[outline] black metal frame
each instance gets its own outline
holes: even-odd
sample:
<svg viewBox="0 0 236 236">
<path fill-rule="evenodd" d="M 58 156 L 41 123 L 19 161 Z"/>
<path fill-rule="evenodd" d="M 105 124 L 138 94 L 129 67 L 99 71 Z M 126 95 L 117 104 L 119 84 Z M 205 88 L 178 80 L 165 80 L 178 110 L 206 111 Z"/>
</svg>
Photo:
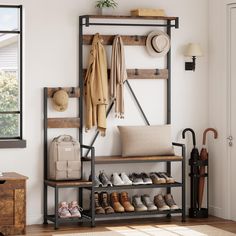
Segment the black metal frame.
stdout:
<svg viewBox="0 0 236 236">
<path fill-rule="evenodd" d="M 82 95 L 83 93 L 83 27 L 96 26 L 141 26 L 166 27 L 168 36 L 171 38 L 171 27 L 179 28 L 179 18 L 174 18 L 175 24 L 171 24 L 172 19 L 164 20 L 164 23 L 160 24 L 151 24 L 147 23 L 143 24 L 137 23 L 121 23 L 101 22 L 101 19 L 108 19 L 106 18 L 99 18 L 100 22 L 90 22 L 90 18 L 98 18 L 93 16 L 87 15 L 80 16 L 79 23 L 80 28 L 79 31 L 79 82 Z M 138 215 L 146 215 L 165 214 L 169 216 L 174 213 L 182 213 L 182 221 L 185 222 L 185 202 L 186 204 L 185 197 L 185 145 L 176 143 L 172 144 L 182 148 L 182 153 L 183 159 L 181 160 L 182 164 L 182 183 L 177 183 L 172 185 L 158 186 L 160 185 L 141 186 L 135 187 L 130 185 L 129 188 L 152 188 L 163 187 L 167 188 L 167 192 L 171 194 L 171 187 L 182 187 L 182 209 L 177 211 L 159 212 L 157 211 L 151 214 L 146 213 L 130 213 L 114 214 L 107 216 L 95 215 L 95 211 L 91 209 L 90 214 L 92 221 L 92 225 L 95 226 L 95 220 L 107 218 L 109 219 L 117 217 L 134 217 Z M 169 75 L 167 82 L 167 124 L 171 124 L 171 49 L 167 55 L 167 67 Z M 150 125 L 150 124 L 130 84 L 127 80 L 125 82 L 133 97 L 137 106 L 145 121 L 146 125 Z M 94 191 L 108 190 L 121 189 L 125 189 L 125 187 L 98 188 L 93 187 L 91 193 L 91 204 L 94 208 L 93 204 L 94 200 Z M 92 157 L 91 161 L 92 165 L 92 180 L 94 184 L 95 172 L 95 161 Z M 167 163 L 166 169 L 169 174 L 171 174 L 171 161 L 163 159 L 162 161 Z M 83 101 L 84 100 L 80 99 L 80 104 L 79 109 L 80 117 L 83 118 Z M 98 136 L 99 132 L 96 132 L 95 136 L 94 136 L 90 145 L 93 146 Z M 114 102 L 112 102 L 109 107 L 106 116 L 108 116 L 113 106 Z M 80 128 L 80 140 L 82 143 L 83 132 Z M 89 149 L 84 156 L 87 157 L 90 151 Z M 129 161 L 129 163 L 137 163 L 137 161 Z M 83 120 L 81 119 L 81 127 L 83 127 Z M 129 18 L 132 20 L 139 19 L 137 18 Z M 114 164 L 118 162 L 108 162 Z M 118 17 L 119 20 L 125 20 L 123 19 Z"/>
<path fill-rule="evenodd" d="M 20 128 L 20 132 L 19 136 L 13 137 L 0 137 L 0 141 L 3 140 L 10 140 L 17 139 L 22 140 L 23 138 L 23 14 L 22 5 L 0 5 L 0 8 L 12 8 L 19 9 L 19 30 L 0 30 L 0 33 L 5 34 L 15 34 L 19 35 L 19 61 L 20 59 L 18 71 L 19 71 L 19 82 L 20 80 L 19 89 L 19 93 L 20 91 L 19 98 L 19 110 L 17 111 L 11 111 L 7 112 L 7 111 L 0 112 L 0 114 L 19 114 L 20 116 L 19 120 L 21 121 L 19 122 Z M 25 147 L 26 143 L 24 140 L 20 146 Z M 11 145 L 10 146 L 15 147 L 19 147 L 16 143 Z M 6 147 L 10 144 L 9 143 L 5 145 L 2 145 Z"/>
<path fill-rule="evenodd" d="M 70 185 L 66 182 L 64 186 L 62 180 L 57 182 L 63 184 L 56 185 L 57 181 L 50 182 L 47 176 L 47 171 L 48 167 L 47 163 L 48 157 L 48 89 L 46 86 L 43 91 L 43 96 L 44 128 L 44 189 L 44 203 L 43 207 L 44 211 L 44 224 L 48 224 L 48 220 L 54 223 L 54 229 L 58 229 L 60 223 L 75 222 L 89 222 L 93 225 L 94 220 L 90 216 L 83 213 L 81 218 L 71 218 L 63 219 L 58 217 L 58 211 L 57 207 L 59 202 L 59 189 L 68 188 L 77 188 L 78 192 L 78 201 L 80 206 L 83 207 L 83 200 L 82 202 L 83 194 L 83 188 L 87 188 L 91 190 L 91 194 L 92 198 L 91 201 L 94 201 L 94 186 L 86 184 L 81 184 L 78 186 L 71 181 Z M 54 215 L 48 215 L 48 187 L 54 188 Z M 95 163 L 94 165 L 95 152 L 94 147 L 83 145 L 81 143 L 81 152 L 83 152 L 83 149 L 87 149 L 91 151 L 91 173 L 94 180 L 94 174 L 95 168 L 94 170 Z M 95 212 L 95 207 L 93 203 L 91 206 L 91 212 Z M 81 176 L 83 176 L 83 161 L 81 171 L 82 172 Z"/>
</svg>

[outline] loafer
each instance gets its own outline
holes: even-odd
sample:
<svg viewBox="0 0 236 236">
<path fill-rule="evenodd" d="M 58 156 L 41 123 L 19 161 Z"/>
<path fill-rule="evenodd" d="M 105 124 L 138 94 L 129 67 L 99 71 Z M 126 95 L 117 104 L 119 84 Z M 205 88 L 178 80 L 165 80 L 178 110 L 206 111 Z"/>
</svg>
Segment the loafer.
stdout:
<svg viewBox="0 0 236 236">
<path fill-rule="evenodd" d="M 145 194 L 141 196 L 141 199 L 144 204 L 147 208 L 148 211 L 153 211 L 157 210 L 157 208 L 154 204 L 152 200 L 151 202 L 150 196 L 146 194 Z"/>
<path fill-rule="evenodd" d="M 161 184 L 166 183 L 166 179 L 158 174 L 159 173 L 152 172 L 150 173 L 150 177 L 151 179 L 153 184 Z"/>
<path fill-rule="evenodd" d="M 159 175 L 166 179 L 166 183 L 175 183 L 175 180 L 172 176 L 165 172 L 160 172 L 157 174 L 161 174 Z"/>
<path fill-rule="evenodd" d="M 115 186 L 120 186 L 124 185 L 124 182 L 118 174 L 119 173 L 113 173 L 111 177 L 112 184 Z"/>
<path fill-rule="evenodd" d="M 126 174 L 127 173 L 122 172 L 120 175 L 120 176 L 124 183 L 124 185 L 132 185 L 132 182 Z"/>
<path fill-rule="evenodd" d="M 170 210 L 170 208 L 166 203 L 164 199 L 162 194 L 159 194 L 154 197 L 154 202 L 157 207 L 159 211 Z"/>
</svg>

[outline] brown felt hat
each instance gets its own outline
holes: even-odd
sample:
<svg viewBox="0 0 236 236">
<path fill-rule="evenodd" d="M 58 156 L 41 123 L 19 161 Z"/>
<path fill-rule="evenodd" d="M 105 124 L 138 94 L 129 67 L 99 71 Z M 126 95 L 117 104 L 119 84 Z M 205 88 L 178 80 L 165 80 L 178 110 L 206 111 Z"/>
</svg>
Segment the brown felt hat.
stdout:
<svg viewBox="0 0 236 236">
<path fill-rule="evenodd" d="M 162 57 L 166 55 L 170 49 L 170 40 L 168 34 L 160 30 L 156 30 L 149 33 L 146 40 L 146 47 L 149 54 L 154 57 Z"/>
<path fill-rule="evenodd" d="M 58 111 L 62 112 L 66 110 L 68 106 L 68 99 L 69 97 L 66 91 L 62 89 L 61 89 L 57 91 L 56 91 L 53 96 L 52 98 L 53 104 L 54 109 Z"/>
</svg>

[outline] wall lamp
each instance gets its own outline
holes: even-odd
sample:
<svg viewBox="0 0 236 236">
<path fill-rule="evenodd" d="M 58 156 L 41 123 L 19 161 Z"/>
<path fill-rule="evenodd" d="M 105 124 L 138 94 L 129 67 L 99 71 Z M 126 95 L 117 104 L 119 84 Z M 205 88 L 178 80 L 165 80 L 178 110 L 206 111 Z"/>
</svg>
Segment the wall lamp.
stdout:
<svg viewBox="0 0 236 236">
<path fill-rule="evenodd" d="M 187 57 L 192 57 L 192 62 L 185 62 L 185 70 L 190 70 L 195 71 L 196 60 L 196 56 L 197 57 L 203 56 L 203 53 L 201 48 L 199 44 L 195 43 L 189 43 L 187 47 L 184 55 Z"/>
</svg>

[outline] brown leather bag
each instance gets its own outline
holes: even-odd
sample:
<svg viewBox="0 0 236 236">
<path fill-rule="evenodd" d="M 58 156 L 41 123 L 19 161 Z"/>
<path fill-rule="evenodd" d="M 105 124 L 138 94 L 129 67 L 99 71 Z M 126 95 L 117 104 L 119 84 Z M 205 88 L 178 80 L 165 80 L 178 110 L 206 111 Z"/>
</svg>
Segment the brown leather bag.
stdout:
<svg viewBox="0 0 236 236">
<path fill-rule="evenodd" d="M 54 180 L 65 180 L 80 179 L 81 177 L 81 162 L 80 147 L 80 143 L 71 136 L 69 135 L 62 135 L 55 138 L 54 138 L 50 145 L 49 149 L 48 168 L 48 178 Z"/>
</svg>

